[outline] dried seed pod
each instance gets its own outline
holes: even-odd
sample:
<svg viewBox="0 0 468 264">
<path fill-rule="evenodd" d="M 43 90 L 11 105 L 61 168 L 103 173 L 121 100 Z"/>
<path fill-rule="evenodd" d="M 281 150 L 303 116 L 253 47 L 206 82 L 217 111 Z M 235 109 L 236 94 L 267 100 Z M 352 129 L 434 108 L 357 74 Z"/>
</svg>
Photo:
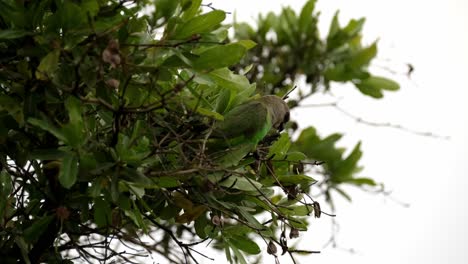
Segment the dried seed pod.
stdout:
<svg viewBox="0 0 468 264">
<path fill-rule="evenodd" d="M 70 211 L 65 207 L 61 206 L 57 208 L 56 209 L 56 214 L 57 218 L 61 221 L 67 220 L 70 216 Z"/>
<path fill-rule="evenodd" d="M 222 218 L 217 215 L 213 215 L 211 219 L 211 222 L 214 224 L 212 225 L 219 226 L 223 224 Z"/>
<path fill-rule="evenodd" d="M 313 203 L 314 213 L 315 218 L 320 218 L 321 214 L 321 210 L 320 205 L 318 202 L 314 201 Z"/>
<path fill-rule="evenodd" d="M 296 228 L 291 228 L 289 236 L 290 240 L 291 239 L 299 237 L 299 230 Z"/>
<path fill-rule="evenodd" d="M 267 253 L 271 255 L 275 255 L 277 252 L 277 248 L 273 241 L 270 241 L 267 248 Z"/>
<path fill-rule="evenodd" d="M 102 60 L 107 63 L 111 64 L 111 67 L 114 68 L 121 64 L 121 60 L 118 41 L 114 39 L 111 39 L 108 43 L 107 47 L 106 48 L 102 53 Z"/>
<path fill-rule="evenodd" d="M 108 79 L 106 82 L 107 85 L 117 90 L 120 84 L 120 81 L 116 79 Z"/>
<path fill-rule="evenodd" d="M 294 200 L 297 196 L 300 190 L 298 185 L 293 185 L 289 186 L 285 186 L 284 188 L 284 191 L 287 195 L 288 200 Z"/>
</svg>

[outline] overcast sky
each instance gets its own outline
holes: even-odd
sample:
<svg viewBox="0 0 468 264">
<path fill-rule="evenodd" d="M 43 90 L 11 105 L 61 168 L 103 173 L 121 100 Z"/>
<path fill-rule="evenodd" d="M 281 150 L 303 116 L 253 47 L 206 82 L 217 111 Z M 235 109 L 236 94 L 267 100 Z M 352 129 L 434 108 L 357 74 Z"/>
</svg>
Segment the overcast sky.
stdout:
<svg viewBox="0 0 468 264">
<path fill-rule="evenodd" d="M 340 144 L 349 148 L 362 139 L 364 155 L 361 164 L 366 168 L 360 175 L 373 177 L 393 192 L 392 198 L 411 204 L 408 209 L 387 197 L 371 195 L 350 189 L 354 199 L 352 204 L 340 200 L 337 209 L 337 219 L 341 228 L 337 238 L 339 249 L 322 248 L 330 233 L 329 219 L 323 217 L 312 221 L 311 229 L 301 243 L 305 249 L 322 250 L 321 254 L 302 259 L 301 263 L 370 263 L 427 263 L 468 263 L 468 216 L 466 203 L 468 199 L 468 90 L 466 78 L 468 74 L 468 1 L 456 0 L 441 1 L 403 0 L 382 1 L 364 0 L 319 0 L 317 9 L 321 11 L 320 26 L 322 32 L 327 32 L 328 26 L 335 11 L 340 8 L 340 21 L 344 24 L 351 18 L 367 17 L 364 34 L 367 44 L 379 38 L 379 55 L 374 72 L 384 74 L 399 81 L 402 87 L 398 93 L 386 93 L 384 100 L 375 100 L 362 96 L 352 87 L 337 87 L 332 91 L 339 96 L 343 96 L 342 105 L 346 110 L 366 120 L 399 124 L 412 129 L 450 136 L 450 141 L 418 136 L 394 129 L 370 127 L 358 123 L 331 108 L 318 108 L 298 109 L 292 116 L 301 122 L 301 127 L 315 126 L 323 136 L 335 132 L 343 132 L 345 136 Z M 238 0 L 234 1 L 212 0 L 214 7 L 228 11 L 237 10 L 237 20 L 252 22 L 259 12 L 279 11 L 282 6 L 290 5 L 298 11 L 305 0 L 288 1 L 272 0 Z M 404 72 L 406 62 L 415 65 L 415 71 L 410 81 L 402 74 L 393 74 L 382 69 L 387 66 L 399 72 Z M 310 103 L 320 103 L 324 98 L 312 98 Z M 265 258 L 263 263 L 274 263 L 272 259 Z M 285 256 L 280 263 L 291 263 Z M 217 258 L 215 263 L 224 263 L 224 259 Z"/>
</svg>

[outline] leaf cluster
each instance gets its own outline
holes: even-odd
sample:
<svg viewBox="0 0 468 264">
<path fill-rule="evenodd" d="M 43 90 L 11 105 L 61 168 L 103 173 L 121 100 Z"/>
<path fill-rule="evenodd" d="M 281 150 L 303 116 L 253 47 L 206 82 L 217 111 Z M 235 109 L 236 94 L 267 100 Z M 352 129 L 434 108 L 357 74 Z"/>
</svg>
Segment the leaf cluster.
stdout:
<svg viewBox="0 0 468 264">
<path fill-rule="evenodd" d="M 373 96 L 382 89 L 391 90 L 387 79 L 370 76 L 365 69 L 376 52 L 375 44 L 362 48 L 358 40 L 362 22 L 355 21 L 343 29 L 334 22 L 326 42 L 319 40 L 316 28 L 317 16 L 313 14 L 315 1 L 309 1 L 298 16 L 287 7 L 280 16 L 269 14 L 256 31 L 244 24 L 235 24 L 235 39 L 228 40 L 228 26 L 222 24 L 226 16 L 226 12 L 211 9 L 201 12 L 201 0 L 111 1 L 92 0 L 68 1 L 23 1 L 7 0 L 0 4 L 0 257 L 7 262 L 46 263 L 70 262 L 75 259 L 95 261 L 137 262 L 155 253 L 173 263 L 197 261 L 195 245 L 213 240 L 213 247 L 224 250 L 230 262 L 248 263 L 246 256 L 259 254 L 264 247 L 269 254 L 276 256 L 275 243 L 292 256 L 295 249 L 287 244 L 308 227 L 308 216 L 320 217 L 320 206 L 308 193 L 316 181 L 308 173 L 317 160 L 325 162 L 323 174 L 329 175 L 327 189 L 338 189 L 344 183 L 375 185 L 371 179 L 354 178 L 361 152 L 358 144 L 349 156 L 343 157 L 343 150 L 334 147 L 339 134 L 321 139 L 313 128 L 305 129 L 295 142 L 291 138 L 292 129 L 280 134 L 273 131 L 236 165 L 223 165 L 214 161 L 210 151 L 211 135 L 215 123 L 220 122 L 232 108 L 261 94 L 284 93 L 299 74 L 306 75 L 315 92 L 318 84 L 328 87 L 329 81 L 351 81 L 365 94 Z M 122 252 L 114 245 L 117 240 L 129 249 Z M 145 235 L 152 235 L 150 243 L 140 238 Z M 274 40 L 268 39 L 269 31 L 276 34 Z M 256 64 L 248 70 L 247 61 L 252 61 Z M 265 245 L 261 247 L 255 238 L 261 238 Z"/>
</svg>

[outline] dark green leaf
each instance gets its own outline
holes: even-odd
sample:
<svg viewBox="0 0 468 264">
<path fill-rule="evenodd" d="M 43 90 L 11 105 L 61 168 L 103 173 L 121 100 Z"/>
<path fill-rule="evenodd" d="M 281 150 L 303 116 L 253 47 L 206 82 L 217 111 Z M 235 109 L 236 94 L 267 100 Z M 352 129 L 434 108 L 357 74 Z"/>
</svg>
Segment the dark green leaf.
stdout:
<svg viewBox="0 0 468 264">
<path fill-rule="evenodd" d="M 377 184 L 373 179 L 369 178 L 354 178 L 347 181 L 345 182 L 348 183 L 354 184 L 359 186 L 363 185 L 376 186 Z"/>
<path fill-rule="evenodd" d="M 243 45 L 236 43 L 232 44 L 215 46 L 206 50 L 200 54 L 198 58 L 193 62 L 194 68 L 201 70 L 206 69 L 214 69 L 221 68 L 233 65 L 239 62 L 245 54 L 247 50 Z"/>
<path fill-rule="evenodd" d="M 355 84 L 358 89 L 364 94 L 372 97 L 378 99 L 383 97 L 383 93 L 382 93 L 381 89 L 375 86 L 364 83 L 360 82 L 362 83 Z"/>
<path fill-rule="evenodd" d="M 53 221 L 54 217 L 54 215 L 47 215 L 49 216 L 44 216 L 34 220 L 34 222 L 29 227 L 24 230 L 23 236 L 27 242 L 32 243 L 38 240 L 41 235 L 46 231 L 49 224 Z"/>
<path fill-rule="evenodd" d="M 65 135 L 57 128 L 53 125 L 48 122 L 47 121 L 34 118 L 30 118 L 26 121 L 31 124 L 40 128 L 52 134 L 58 139 L 64 142 L 67 142 L 67 139 Z"/>
<path fill-rule="evenodd" d="M 296 151 L 292 151 L 294 152 L 288 152 L 285 158 L 286 160 L 291 161 L 303 161 L 307 159 L 307 157 L 304 153 Z"/>
<path fill-rule="evenodd" d="M 190 0 L 186 1 L 186 5 L 183 6 L 184 10 L 185 9 L 183 14 L 182 15 L 183 19 L 187 20 L 192 18 L 196 15 L 200 8 L 202 1 L 203 0 Z M 172 0 L 168 0 L 168 2 L 175 2 Z"/>
<path fill-rule="evenodd" d="M 378 89 L 393 91 L 399 90 L 399 84 L 392 80 L 382 77 L 376 76 L 372 76 L 362 81 L 360 85 L 364 86 L 373 87 L 377 88 Z"/>
<path fill-rule="evenodd" d="M 262 187 L 262 185 L 258 182 L 252 179 L 249 179 L 249 180 L 244 177 L 234 176 L 230 176 L 230 177 L 223 181 L 219 183 L 220 185 L 225 187 L 230 188 L 246 191 L 256 191 Z"/>
<path fill-rule="evenodd" d="M 9 198 L 11 194 L 12 186 L 13 188 L 11 177 L 5 170 L 1 170 L 3 171 L 0 171 L 0 216 L 4 216 L 5 210 L 6 207 L 9 202 Z"/>
<path fill-rule="evenodd" d="M 197 16 L 192 18 L 184 23 L 179 25 L 176 32 L 173 37 L 176 39 L 184 39 L 189 37 L 195 34 L 199 34 L 208 32 L 219 26 L 221 22 L 225 19 L 225 12 L 219 10 L 215 10 L 199 16 Z"/>
<path fill-rule="evenodd" d="M 8 29 L 4 30 L 0 30 L 0 40 L 6 40 L 20 38 L 25 36 L 32 35 L 33 33 L 29 31 L 17 29 Z"/>
<path fill-rule="evenodd" d="M 336 187 L 332 189 L 336 191 L 340 194 L 340 195 L 350 202 L 352 201 L 351 196 L 348 194 L 343 190 L 340 188 Z"/>
<path fill-rule="evenodd" d="M 288 220 L 289 224 L 293 227 L 299 229 L 301 231 L 307 231 L 307 228 L 308 224 L 304 219 L 296 217 L 289 217 Z"/>
<path fill-rule="evenodd" d="M 291 142 L 288 133 L 282 133 L 279 139 L 275 141 L 269 150 L 269 157 L 272 157 L 274 154 L 274 159 L 279 160 L 283 159 L 285 156 L 291 145 Z"/>
<path fill-rule="evenodd" d="M 370 61 L 377 55 L 377 44 L 375 41 L 373 44 L 366 48 L 360 50 L 354 54 L 353 54 L 351 59 L 350 62 L 350 66 L 354 68 L 359 68 L 363 66 L 369 65 Z"/>
<path fill-rule="evenodd" d="M 44 57 L 42 59 L 39 65 L 35 74 L 37 79 L 42 80 L 49 80 L 57 69 L 58 67 L 59 58 L 60 54 L 60 50 L 57 49 L 50 52 Z"/>
<path fill-rule="evenodd" d="M 111 218 L 111 209 L 109 203 L 101 198 L 97 198 L 94 202 L 94 220 L 97 226 L 99 227 L 103 227 L 107 226 L 110 222 Z"/>
<path fill-rule="evenodd" d="M 237 261 L 241 264 L 247 264 L 247 262 L 244 256 L 233 243 L 232 244 L 230 240 L 225 240 L 230 246 L 230 248 L 233 252 L 235 256 Z"/>
<path fill-rule="evenodd" d="M 309 205 L 302 205 L 298 206 L 294 206 L 284 207 L 280 207 L 279 210 L 285 214 L 291 216 L 306 216 L 310 215 L 313 211 L 313 207 Z"/>
<path fill-rule="evenodd" d="M 261 251 L 258 245 L 253 241 L 247 237 L 238 235 L 235 235 L 231 237 L 230 236 L 229 241 L 239 249 L 249 254 L 259 254 Z"/>
<path fill-rule="evenodd" d="M 238 209 L 239 212 L 246 221 L 253 227 L 259 229 L 264 229 L 265 227 L 251 214 L 244 209 L 240 207 Z"/>
<path fill-rule="evenodd" d="M 227 68 L 220 68 L 222 69 L 217 69 L 210 72 L 208 76 L 215 81 L 218 85 L 224 89 L 229 89 L 233 90 L 236 94 L 242 91 L 251 87 L 255 87 L 255 84 L 250 84 L 248 80 L 245 76 L 235 74 Z"/>
<path fill-rule="evenodd" d="M 305 175 L 299 175 L 293 174 L 295 175 L 280 175 L 279 174 L 278 179 L 282 184 L 286 185 L 299 184 L 307 185 L 307 186 L 316 182 L 316 180 L 309 176 Z"/>
<path fill-rule="evenodd" d="M 362 156 L 362 152 L 360 149 L 361 143 L 359 142 L 354 148 L 347 158 L 341 161 L 337 161 L 336 164 L 337 164 L 334 168 L 333 175 L 331 176 L 331 180 L 339 182 L 340 181 L 345 181 L 350 178 L 351 178 L 353 173 L 361 169 L 357 166 L 357 165 L 359 161 Z"/>
<path fill-rule="evenodd" d="M 73 153 L 67 153 L 62 159 L 60 171 L 59 176 L 59 180 L 62 186 L 68 189 L 72 187 L 75 183 L 77 179 L 78 171 L 78 160 L 77 156 Z"/>
<path fill-rule="evenodd" d="M 47 160 L 56 160 L 60 159 L 66 155 L 67 153 L 61 150 L 55 149 L 38 149 L 31 152 L 30 153 L 28 157 L 30 158 L 28 159 Z"/>
<path fill-rule="evenodd" d="M 300 32 L 305 34 L 308 30 L 308 28 L 312 28 L 314 25 L 312 24 L 314 17 L 313 18 L 313 13 L 315 6 L 316 0 L 310 0 L 306 2 L 306 3 L 303 7 L 300 13 L 299 20 L 299 30 Z"/>
</svg>

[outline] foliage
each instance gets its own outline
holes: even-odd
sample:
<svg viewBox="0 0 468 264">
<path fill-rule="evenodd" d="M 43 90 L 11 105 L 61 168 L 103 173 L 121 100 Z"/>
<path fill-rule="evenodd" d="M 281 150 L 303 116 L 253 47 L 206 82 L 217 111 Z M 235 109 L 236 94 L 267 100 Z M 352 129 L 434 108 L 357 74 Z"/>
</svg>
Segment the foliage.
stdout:
<svg viewBox="0 0 468 264">
<path fill-rule="evenodd" d="M 288 246 L 288 242 L 307 229 L 309 216 L 321 217 L 320 204 L 308 194 L 315 185 L 324 191 L 328 202 L 332 203 L 330 192 L 334 190 L 346 196 L 341 187 L 346 184 L 375 186 L 373 179 L 355 178 L 361 153 L 359 143 L 348 156 L 343 156 L 344 150 L 335 146 L 341 135 L 335 134 L 322 139 L 313 127 L 303 130 L 296 141 L 291 139 L 294 121 L 281 135 L 273 131 L 237 164 L 223 165 L 213 160 L 211 149 L 213 127 L 233 108 L 261 94 L 285 94 L 299 76 L 306 76 L 311 91 L 299 90 L 299 97 L 289 101 L 291 109 L 312 94 L 329 90 L 331 82 L 351 82 L 365 95 L 381 98 L 384 90 L 395 90 L 399 87 L 393 81 L 370 74 L 366 69 L 377 51 L 376 43 L 363 48 L 360 34 L 364 20 L 353 20 L 341 28 L 336 15 L 325 41 L 319 37 L 314 2 L 310 0 L 298 15 L 286 7 L 280 15 L 270 14 L 260 18 L 257 30 L 244 23 L 235 24 L 235 38 L 228 40 L 228 26 L 221 24 L 227 16 L 225 12 L 211 8 L 201 11 L 201 0 L 109 1 L 96 0 L 66 1 L 21 1 L 9 0 L 0 2 L 0 256 L 6 262 L 46 263 L 70 262 L 74 259 L 125 262 L 138 261 L 154 253 L 173 263 L 196 261 L 196 245 L 214 240 L 211 245 L 224 251 L 229 262 L 247 263 L 246 256 L 259 254 L 263 249 L 276 256 L 276 245 L 293 257 L 293 253 L 313 253 Z M 325 180 L 316 185 L 312 173 L 325 176 Z M 117 242 L 127 245 L 127 250 L 118 251 Z M 256 244 L 260 236 L 266 245 Z M 141 238 L 151 234 L 150 241 Z M 226 148 L 225 155 L 233 154 Z"/>
</svg>

